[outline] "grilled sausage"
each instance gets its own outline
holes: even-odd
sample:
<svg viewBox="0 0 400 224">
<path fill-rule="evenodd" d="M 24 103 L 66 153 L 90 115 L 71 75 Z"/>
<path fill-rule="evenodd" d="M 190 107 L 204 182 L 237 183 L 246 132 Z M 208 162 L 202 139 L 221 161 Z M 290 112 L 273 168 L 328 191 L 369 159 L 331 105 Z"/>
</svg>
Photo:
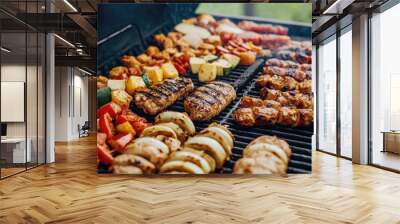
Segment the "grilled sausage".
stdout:
<svg viewBox="0 0 400 224">
<path fill-rule="evenodd" d="M 191 79 L 185 78 L 180 78 L 178 79 L 167 79 L 160 83 L 138 91 L 137 92 L 134 97 L 134 101 L 137 107 L 142 109 L 146 114 L 154 115 L 160 112 L 168 107 L 178 100 L 185 96 L 193 90 L 194 86 Z"/>
<path fill-rule="evenodd" d="M 226 83 L 218 81 L 213 81 L 196 89 L 196 90 L 185 99 L 184 104 L 185 111 L 189 114 L 190 118 L 195 121 L 204 121 L 209 120 L 217 115 L 236 98 L 236 93 L 233 87 Z"/>
</svg>

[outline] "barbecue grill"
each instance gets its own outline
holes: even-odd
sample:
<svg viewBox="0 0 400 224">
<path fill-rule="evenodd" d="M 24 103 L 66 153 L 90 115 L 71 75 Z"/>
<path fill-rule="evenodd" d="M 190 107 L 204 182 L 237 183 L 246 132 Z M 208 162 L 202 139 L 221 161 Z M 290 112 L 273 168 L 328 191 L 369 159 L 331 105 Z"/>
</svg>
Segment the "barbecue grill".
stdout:
<svg viewBox="0 0 400 224">
<path fill-rule="evenodd" d="M 143 4 L 126 4 L 122 7 L 106 7 L 108 4 L 99 4 L 98 24 L 102 24 L 98 29 L 98 47 L 97 68 L 98 74 L 107 74 L 111 68 L 120 64 L 120 57 L 125 54 L 137 55 L 143 52 L 149 45 L 154 44 L 153 35 L 160 33 L 168 34 L 176 24 L 180 23 L 182 19 L 193 17 L 198 4 L 168 4 L 154 5 L 150 4 L 145 6 L 147 10 L 143 10 Z M 287 141 L 291 147 L 292 153 L 288 168 L 288 173 L 311 173 L 311 155 L 313 126 L 296 128 L 280 126 L 266 127 L 245 127 L 235 124 L 232 118 L 232 114 L 238 106 L 241 97 L 246 95 L 260 97 L 259 92 L 255 84 L 255 80 L 260 73 L 265 61 L 269 58 L 258 58 L 255 63 L 250 66 L 240 65 L 225 76 L 220 76 L 216 79 L 229 83 L 236 89 L 237 98 L 217 116 L 207 122 L 195 122 L 196 130 L 201 130 L 207 127 L 210 123 L 215 122 L 228 125 L 235 138 L 235 144 L 231 158 L 219 172 L 224 173 L 232 173 L 234 163 L 242 157 L 242 151 L 249 142 L 260 135 L 274 135 Z M 217 19 L 228 18 L 236 23 L 242 20 L 247 20 L 262 23 L 266 23 L 285 26 L 289 28 L 289 36 L 295 40 L 311 40 L 311 26 L 298 23 L 293 23 L 250 17 L 235 17 L 212 15 Z M 167 110 L 184 112 L 183 99 L 170 106 Z M 133 111 L 151 121 L 153 117 L 147 115 L 132 106 Z M 187 74 L 193 81 L 195 87 L 202 85 L 195 75 Z M 106 14 L 107 18 L 101 17 Z"/>
</svg>

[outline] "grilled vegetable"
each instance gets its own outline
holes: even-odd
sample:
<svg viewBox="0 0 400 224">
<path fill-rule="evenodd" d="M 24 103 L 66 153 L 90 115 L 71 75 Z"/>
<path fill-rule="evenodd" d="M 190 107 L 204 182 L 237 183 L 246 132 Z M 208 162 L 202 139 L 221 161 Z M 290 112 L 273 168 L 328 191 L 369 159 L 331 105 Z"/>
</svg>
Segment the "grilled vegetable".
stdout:
<svg viewBox="0 0 400 224">
<path fill-rule="evenodd" d="M 168 122 L 164 123 L 158 123 L 157 125 L 161 126 L 165 126 L 172 129 L 175 133 L 179 141 L 184 142 L 186 141 L 187 135 L 183 129 L 178 125 L 173 122 Z"/>
<path fill-rule="evenodd" d="M 186 151 L 194 153 L 201 156 L 202 157 L 207 161 L 210 166 L 211 170 L 211 172 L 214 172 L 216 168 L 216 163 L 214 159 L 209 155 L 203 151 L 201 151 L 187 147 L 185 147 L 181 150 L 184 151 Z"/>
<path fill-rule="evenodd" d="M 202 39 L 209 38 L 207 37 L 211 36 L 210 32 L 206 29 L 202 28 L 203 27 L 188 24 L 184 23 L 181 23 L 175 26 L 175 30 L 182 33 L 190 35 L 194 35 L 199 37 Z"/>
<path fill-rule="evenodd" d="M 160 67 L 156 66 L 152 67 L 150 67 L 146 72 L 149 78 L 153 84 L 155 84 L 160 83 L 163 79 L 163 72 Z"/>
<path fill-rule="evenodd" d="M 169 158 L 168 161 L 185 161 L 190 162 L 196 165 L 202 169 L 204 173 L 210 173 L 211 171 L 211 167 L 209 163 L 201 156 L 195 153 L 187 151 L 179 151 L 172 153 Z"/>
<path fill-rule="evenodd" d="M 127 81 L 126 91 L 130 94 L 133 95 L 136 90 L 141 88 L 145 88 L 147 86 L 142 78 L 143 77 L 137 76 L 130 76 L 128 80 Z"/>
<path fill-rule="evenodd" d="M 159 135 L 161 135 L 174 138 L 177 139 L 177 136 L 173 129 L 170 128 L 166 126 L 159 125 L 155 125 L 153 126 L 152 126 L 145 128 L 141 134 L 141 137 L 155 137 Z"/>
<path fill-rule="evenodd" d="M 115 132 L 114 127 L 112 123 L 112 119 L 110 115 L 108 113 L 104 113 L 106 114 L 101 115 L 99 119 L 99 125 L 98 123 L 99 128 L 99 131 L 107 135 L 108 140 L 109 139 L 113 137 L 114 133 Z"/>
<path fill-rule="evenodd" d="M 204 63 L 206 64 L 201 65 L 199 71 L 198 77 L 199 81 L 204 82 L 212 81 L 216 79 L 217 71 L 217 66 L 214 64 L 208 63 Z"/>
<path fill-rule="evenodd" d="M 111 87 L 111 90 L 125 90 L 125 80 L 118 80 L 110 79 L 109 81 L 108 79 L 108 84 L 107 84 L 110 89 Z"/>
<path fill-rule="evenodd" d="M 152 83 L 150 79 L 147 74 L 144 74 L 142 77 L 144 84 L 145 82 L 146 87 L 148 87 L 152 85 Z"/>
<path fill-rule="evenodd" d="M 188 139 L 184 145 L 184 147 L 187 147 L 206 152 L 208 154 L 216 161 L 216 166 L 217 168 L 221 168 L 228 157 L 223 147 L 215 140 L 211 138 L 202 136 L 196 136 Z"/>
<path fill-rule="evenodd" d="M 185 113 L 181 113 L 172 111 L 165 111 L 156 116 L 155 121 L 155 123 L 161 123 L 172 122 L 178 125 L 189 135 L 193 135 L 195 132 L 195 127 L 193 123 L 189 117 Z"/>
<path fill-rule="evenodd" d="M 254 52 L 250 51 L 245 51 L 247 52 L 241 52 L 237 55 L 240 57 L 240 63 L 244 65 L 250 65 L 254 63 L 256 59 L 256 54 Z"/>
<path fill-rule="evenodd" d="M 97 144 L 96 150 L 97 152 L 97 157 L 101 163 L 106 164 L 111 164 L 113 161 L 113 157 L 111 152 L 108 148 L 106 144 L 102 145 Z"/>
<path fill-rule="evenodd" d="M 112 68 L 109 73 L 109 78 L 112 79 L 118 79 L 123 80 L 127 78 L 128 76 L 128 68 L 123 66 L 118 66 L 113 68 Z"/>
<path fill-rule="evenodd" d="M 124 134 L 131 133 L 134 137 L 136 134 L 135 130 L 129 121 L 124 121 L 126 122 L 121 123 L 116 126 L 117 131 L 121 133 L 126 133 Z"/>
<path fill-rule="evenodd" d="M 278 146 L 274 144 L 264 143 L 256 143 L 258 144 L 251 145 L 245 148 L 245 149 L 243 152 L 243 156 L 246 157 L 250 157 L 255 153 L 257 153 L 259 156 L 261 151 L 272 154 L 272 155 L 276 156 L 283 161 L 283 162 L 288 163 L 289 159 L 288 156 L 283 149 Z"/>
<path fill-rule="evenodd" d="M 233 68 L 237 67 L 238 63 L 239 65 L 240 59 L 238 56 L 231 54 L 223 54 L 222 57 L 223 58 L 229 62 L 232 66 Z"/>
<path fill-rule="evenodd" d="M 219 143 L 221 144 L 221 145 L 224 149 L 227 155 L 231 155 L 232 153 L 233 144 L 233 140 L 231 136 L 231 133 L 229 133 L 225 130 L 216 126 L 212 127 L 209 127 L 201 131 L 198 136 L 204 136 L 209 137 L 215 140 Z"/>
<path fill-rule="evenodd" d="M 189 162 L 181 161 L 168 161 L 161 166 L 160 171 L 161 173 L 172 172 L 170 171 L 186 172 L 190 174 L 205 174 L 203 170 L 198 166 L 193 163 Z"/>
<path fill-rule="evenodd" d="M 126 133 L 128 134 L 121 133 L 119 134 L 114 136 L 108 140 L 108 144 L 114 149 L 120 152 L 124 151 L 127 144 L 131 142 L 133 140 L 133 136 L 132 133 Z"/>
<path fill-rule="evenodd" d="M 140 156 L 148 160 L 152 163 L 157 167 L 160 167 L 164 162 L 167 159 L 169 150 L 165 144 L 158 140 L 153 138 L 149 138 L 141 139 L 143 138 L 139 138 L 134 141 L 134 143 L 129 144 L 126 148 L 126 153 Z"/>
<path fill-rule="evenodd" d="M 102 106 L 111 101 L 111 88 L 107 87 L 103 87 L 103 88 L 97 90 L 97 108 L 101 107 Z"/>
<path fill-rule="evenodd" d="M 232 68 L 232 66 L 227 60 L 223 59 L 219 59 L 213 63 L 217 66 L 217 75 L 219 76 L 228 75 Z"/>
<path fill-rule="evenodd" d="M 169 62 L 164 64 L 161 67 L 161 68 L 163 72 L 163 77 L 164 79 L 173 78 L 178 78 L 179 76 L 179 74 L 177 70 L 173 64 Z"/>
<path fill-rule="evenodd" d="M 207 55 L 202 58 L 205 60 L 205 61 L 210 63 L 215 61 L 219 59 L 218 58 L 216 55 Z"/>
<path fill-rule="evenodd" d="M 150 162 L 144 158 L 140 156 L 129 154 L 122 154 L 114 158 L 113 164 L 112 168 L 114 173 L 119 174 L 143 174 L 141 173 L 149 174 L 153 173 L 156 171 L 156 167 Z"/>
<path fill-rule="evenodd" d="M 113 102 L 121 106 L 121 107 L 125 107 L 125 108 L 129 107 L 130 103 L 131 102 L 133 98 L 124 90 L 113 90 L 111 94 L 112 102 Z"/>
<path fill-rule="evenodd" d="M 113 102 L 111 102 L 104 105 L 97 110 L 97 117 L 100 117 L 107 113 L 113 118 L 114 117 L 122 112 L 122 110 L 121 106 Z"/>
<path fill-rule="evenodd" d="M 188 34 L 186 35 L 181 39 L 183 40 L 187 43 L 192 47 L 194 48 L 198 48 L 203 42 L 203 40 L 198 36 L 192 34 Z"/>
<path fill-rule="evenodd" d="M 191 70 L 193 74 L 198 74 L 198 73 L 200 69 L 201 65 L 205 64 L 206 62 L 203 58 L 191 57 L 190 60 L 190 64 Z"/>
</svg>

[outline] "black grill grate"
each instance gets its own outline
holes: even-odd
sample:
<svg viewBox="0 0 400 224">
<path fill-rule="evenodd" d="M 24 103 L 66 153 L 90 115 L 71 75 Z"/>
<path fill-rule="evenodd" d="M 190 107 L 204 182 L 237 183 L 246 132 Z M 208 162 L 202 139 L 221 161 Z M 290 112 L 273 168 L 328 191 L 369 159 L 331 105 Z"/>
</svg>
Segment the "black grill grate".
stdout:
<svg viewBox="0 0 400 224">
<path fill-rule="evenodd" d="M 204 129 L 213 122 L 217 122 L 229 126 L 230 131 L 234 134 L 235 138 L 233 153 L 229 161 L 226 162 L 220 173 L 231 173 L 235 162 L 242 157 L 242 152 L 246 145 L 255 138 L 264 135 L 274 135 L 287 141 L 292 148 L 292 154 L 288 169 L 288 173 L 307 173 L 311 172 L 311 139 L 313 132 L 312 126 L 303 128 L 294 128 L 281 126 L 265 127 L 244 127 L 236 124 L 232 118 L 232 112 L 236 110 L 239 104 L 241 97 L 247 95 L 256 97 L 260 97 L 259 92 L 255 85 L 255 81 L 264 63 L 264 59 L 258 59 L 252 66 L 239 66 L 228 75 L 218 77 L 217 80 L 226 82 L 234 86 L 237 92 L 237 98 L 226 108 L 218 115 L 210 121 L 204 122 L 194 122 L 197 131 Z M 183 100 L 179 100 L 174 104 L 170 106 L 167 110 L 184 112 L 183 104 Z M 142 116 L 146 117 L 148 120 L 153 121 L 153 117 L 144 114 L 133 106 L 132 110 Z M 203 85 L 198 80 L 196 75 L 189 75 L 196 87 Z"/>
<path fill-rule="evenodd" d="M 275 135 L 287 141 L 290 145 L 292 150 L 292 154 L 288 169 L 288 173 L 307 173 L 311 172 L 311 137 L 313 133 L 313 127 L 295 128 L 279 126 L 267 127 L 243 127 L 236 124 L 231 117 L 232 113 L 237 107 L 242 96 L 248 95 L 250 96 L 259 97 L 259 92 L 255 85 L 255 80 L 264 63 L 264 59 L 258 59 L 255 64 L 248 66 L 239 66 L 226 76 L 218 77 L 217 80 L 224 81 L 232 85 L 236 89 L 237 97 L 233 102 L 211 121 L 205 122 L 195 122 L 196 130 L 201 130 L 205 128 L 212 122 L 216 122 L 228 125 L 235 137 L 233 153 L 230 160 L 226 162 L 220 173 L 231 173 L 235 162 L 242 157 L 242 151 L 250 141 L 259 136 L 264 135 Z M 165 21 L 154 27 L 144 36 L 134 33 L 133 27 L 131 32 L 124 32 L 118 35 L 121 38 L 132 38 L 132 35 L 139 36 L 142 42 L 130 47 L 129 49 L 120 49 L 117 54 L 107 60 L 98 63 L 98 70 L 99 74 L 107 74 L 112 67 L 119 65 L 119 59 L 121 55 L 126 54 L 137 55 L 143 52 L 148 45 L 154 45 L 153 35 L 161 32 L 165 34 L 172 30 L 174 25 L 173 21 Z M 298 24 L 284 23 L 257 18 L 243 17 L 230 17 L 224 16 L 224 18 L 228 18 L 235 22 L 238 22 L 245 19 L 257 22 L 270 23 L 289 27 L 289 34 L 293 39 L 302 40 L 309 40 L 311 37 L 311 27 L 303 24 Z M 175 111 L 184 112 L 183 103 L 182 99 L 166 109 Z M 153 121 L 153 117 L 147 115 L 132 105 L 132 110 L 150 121 Z M 119 40 L 114 38 L 105 45 L 98 46 L 107 50 L 114 47 L 114 43 Z M 202 85 L 195 75 L 187 75 L 193 80 L 195 87 Z M 108 172 L 99 166 L 99 172 Z M 215 16 L 218 20 L 223 17 Z"/>
</svg>

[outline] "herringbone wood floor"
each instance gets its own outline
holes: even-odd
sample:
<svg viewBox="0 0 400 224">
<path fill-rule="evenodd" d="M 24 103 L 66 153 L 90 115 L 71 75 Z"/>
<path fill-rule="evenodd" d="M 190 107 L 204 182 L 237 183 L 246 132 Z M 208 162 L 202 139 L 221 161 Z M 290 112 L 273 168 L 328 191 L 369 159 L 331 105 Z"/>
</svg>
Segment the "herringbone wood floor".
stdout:
<svg viewBox="0 0 400 224">
<path fill-rule="evenodd" d="M 81 141 L 57 145 L 57 163 L 43 166 L 19 175 L 0 181 L 0 223 L 174 223 L 344 223 L 400 223 L 400 175 L 366 166 L 352 165 L 349 161 L 340 159 L 318 152 L 314 153 L 312 175 L 295 175 L 285 178 L 267 176 L 259 177 L 187 177 L 183 178 L 169 177 L 143 177 L 99 175 L 95 171 L 95 138 L 87 138 Z"/>
</svg>

